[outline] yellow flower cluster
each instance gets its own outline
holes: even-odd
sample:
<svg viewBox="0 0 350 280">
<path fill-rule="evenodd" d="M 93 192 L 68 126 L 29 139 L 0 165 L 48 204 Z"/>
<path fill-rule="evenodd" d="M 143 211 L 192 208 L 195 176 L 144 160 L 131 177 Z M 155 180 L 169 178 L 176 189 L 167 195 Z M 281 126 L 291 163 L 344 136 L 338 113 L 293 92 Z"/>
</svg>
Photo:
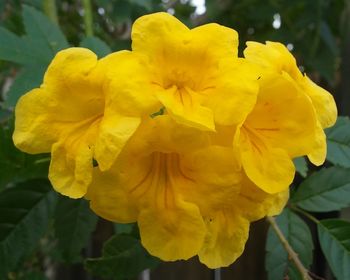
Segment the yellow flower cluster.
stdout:
<svg viewBox="0 0 350 280">
<path fill-rule="evenodd" d="M 334 124 L 337 112 L 332 96 L 299 71 L 294 58 L 282 44 L 270 42 L 263 44 L 248 41 L 243 58 L 238 57 L 238 35 L 234 30 L 215 24 L 208 24 L 190 30 L 175 18 L 165 13 L 156 13 L 139 18 L 132 27 L 132 51 L 119 51 L 99 60 L 91 51 L 81 48 L 71 48 L 58 53 L 47 70 L 42 85 L 23 96 L 17 103 L 14 142 L 19 149 L 29 153 L 52 153 L 49 177 L 56 191 L 72 198 L 84 197 L 90 201 L 91 208 L 99 215 L 109 220 L 123 223 L 138 222 L 142 244 L 153 255 L 167 261 L 186 259 L 198 255 L 201 262 L 212 268 L 231 265 L 241 254 L 248 236 L 250 222 L 279 213 L 288 199 L 289 188 L 295 173 L 292 158 L 306 155 L 317 166 L 325 161 L 326 141 L 323 129 Z"/>
</svg>

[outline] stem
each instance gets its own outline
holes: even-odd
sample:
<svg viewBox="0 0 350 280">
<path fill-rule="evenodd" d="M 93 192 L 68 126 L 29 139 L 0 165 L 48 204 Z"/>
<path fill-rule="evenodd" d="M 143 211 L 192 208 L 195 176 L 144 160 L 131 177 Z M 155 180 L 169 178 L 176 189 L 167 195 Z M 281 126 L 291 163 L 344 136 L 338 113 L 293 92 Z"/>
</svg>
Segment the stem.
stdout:
<svg viewBox="0 0 350 280">
<path fill-rule="evenodd" d="M 55 0 L 43 0 L 43 8 L 45 13 L 51 21 L 58 25 L 58 19 L 56 5 Z"/>
<path fill-rule="evenodd" d="M 276 234 L 280 240 L 283 246 L 287 252 L 290 258 L 293 262 L 298 270 L 301 274 L 304 280 L 312 280 L 310 276 L 309 275 L 308 271 L 303 265 L 297 255 L 288 242 L 280 229 L 277 224 L 274 217 L 267 217 L 267 220 L 271 225 Z"/>
<path fill-rule="evenodd" d="M 310 50 L 310 54 L 311 58 L 314 58 L 317 50 L 319 46 L 320 38 L 320 34 L 321 16 L 321 8 L 320 3 L 317 7 L 315 12 L 316 12 L 317 24 L 315 32 L 315 34 L 312 44 L 311 42 Z"/>
<path fill-rule="evenodd" d="M 34 160 L 34 164 L 39 164 L 47 162 L 48 162 L 52 159 L 49 157 L 45 158 L 39 159 L 35 161 Z"/>
<path fill-rule="evenodd" d="M 93 36 L 93 23 L 92 12 L 92 8 L 91 1 L 89 0 L 82 0 L 82 2 L 84 10 L 84 18 L 85 30 L 86 37 Z"/>
<path fill-rule="evenodd" d="M 292 210 L 300 213 L 306 217 L 310 220 L 317 224 L 319 223 L 319 220 L 317 219 L 313 216 L 307 212 L 293 205 L 290 205 L 290 207 Z"/>
</svg>

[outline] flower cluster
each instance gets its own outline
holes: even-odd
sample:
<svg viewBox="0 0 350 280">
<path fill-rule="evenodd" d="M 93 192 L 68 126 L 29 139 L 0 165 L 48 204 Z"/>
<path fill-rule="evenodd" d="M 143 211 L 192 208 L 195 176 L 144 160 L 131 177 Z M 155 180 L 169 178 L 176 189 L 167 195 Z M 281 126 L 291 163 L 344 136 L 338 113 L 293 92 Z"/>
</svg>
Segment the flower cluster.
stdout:
<svg viewBox="0 0 350 280">
<path fill-rule="evenodd" d="M 325 161 L 326 141 L 323 129 L 334 124 L 337 113 L 333 97 L 300 72 L 294 58 L 282 44 L 271 42 L 264 44 L 248 41 L 243 58 L 238 57 L 238 35 L 234 30 L 215 24 L 207 24 L 190 30 L 175 18 L 165 12 L 140 17 L 132 27 L 132 51 L 118 51 L 99 60 L 93 52 L 82 48 L 69 48 L 58 53 L 48 68 L 42 85 L 23 96 L 17 103 L 14 142 L 18 148 L 29 153 L 52 153 L 49 178 L 56 191 L 72 198 L 86 197 L 93 211 L 105 219 L 122 223 L 138 222 L 142 244 L 153 255 L 168 261 L 188 258 L 198 255 L 201 262 L 212 268 L 231 265 L 241 254 L 248 236 L 250 222 L 279 213 L 286 203 L 295 171 L 292 158 L 306 155 L 313 164 L 320 165 Z"/>
</svg>

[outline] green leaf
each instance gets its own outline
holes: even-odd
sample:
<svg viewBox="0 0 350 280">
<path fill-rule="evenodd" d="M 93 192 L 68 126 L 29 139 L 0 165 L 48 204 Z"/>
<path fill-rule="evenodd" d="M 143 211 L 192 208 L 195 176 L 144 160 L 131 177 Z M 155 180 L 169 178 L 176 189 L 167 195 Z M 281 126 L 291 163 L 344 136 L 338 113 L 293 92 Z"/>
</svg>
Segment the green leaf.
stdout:
<svg viewBox="0 0 350 280">
<path fill-rule="evenodd" d="M 0 12 L 2 13 L 5 9 L 7 3 L 5 2 L 7 1 L 0 1 Z"/>
<path fill-rule="evenodd" d="M 69 46 L 64 36 L 59 27 L 52 23 L 45 15 L 31 7 L 24 5 L 23 8 L 23 22 L 27 33 L 24 37 L 20 37 L 5 29 L 0 27 L 0 59 L 13 62 L 24 65 L 30 65 L 32 72 L 36 70 L 35 65 L 42 65 L 47 66 L 57 52 Z"/>
<path fill-rule="evenodd" d="M 333 34 L 331 29 L 330 28 L 330 27 L 326 21 L 322 21 L 320 25 L 320 34 L 321 38 L 328 47 L 334 56 L 339 54 L 339 49 L 337 45 L 337 41 Z"/>
<path fill-rule="evenodd" d="M 308 168 L 307 163 L 304 157 L 298 157 L 300 158 L 295 158 L 293 161 L 296 168 L 296 170 L 302 177 L 306 177 L 307 176 Z"/>
<path fill-rule="evenodd" d="M 67 262 L 75 263 L 81 260 L 80 252 L 87 245 L 93 231 L 94 231 L 98 219 L 96 215 L 90 210 L 88 201 L 84 199 L 78 199 L 76 200 L 61 196 L 58 202 L 55 214 L 55 220 L 54 224 L 55 230 L 55 234 L 58 239 L 58 244 L 57 248 L 62 258 Z"/>
<path fill-rule="evenodd" d="M 108 279 L 123 279 L 133 277 L 137 275 L 146 268 L 153 268 L 159 263 L 158 259 L 149 255 L 136 238 L 126 234 L 120 234 L 112 237 L 110 240 L 105 243 L 103 250 L 103 256 L 100 258 L 92 259 L 88 259 L 85 264 L 87 269 L 93 274 Z"/>
<path fill-rule="evenodd" d="M 10 120 L 13 114 L 14 113 L 10 110 L 3 108 L 0 107 L 0 123 L 5 123 L 9 120 Z"/>
<path fill-rule="evenodd" d="M 0 27 L 0 59 L 17 63 L 25 66 L 23 70 L 18 74 L 14 83 L 7 94 L 5 105 L 10 107 L 14 106 L 20 96 L 29 90 L 40 85 L 45 71 L 55 54 L 59 51 L 69 46 L 60 28 L 50 21 L 45 15 L 31 7 L 23 5 L 23 21 L 26 31 L 26 35 L 22 37 L 16 35 L 5 29 Z"/>
<path fill-rule="evenodd" d="M 153 1 L 151 0 L 129 0 L 131 3 L 141 6 L 150 11 L 152 8 Z"/>
<path fill-rule="evenodd" d="M 5 275 L 12 270 L 26 257 L 30 254 L 37 245 L 40 239 L 46 231 L 55 205 L 56 197 L 48 180 L 31 180 L 6 190 L 0 193 L 0 279 L 7 279 Z"/>
<path fill-rule="evenodd" d="M 318 223 L 318 234 L 321 247 L 324 254 L 333 272 L 337 279 L 341 280 L 350 279 L 350 224 L 349 222 L 337 219 L 329 219 L 327 220 L 323 220 Z"/>
<path fill-rule="evenodd" d="M 48 280 L 48 279 L 43 272 L 34 271 L 30 271 L 30 272 L 24 274 L 20 276 L 18 280 Z"/>
<path fill-rule="evenodd" d="M 45 16 L 44 14 L 29 6 L 23 5 L 23 21 L 27 35 L 26 40 L 29 40 L 29 42 L 33 48 L 32 50 L 36 50 L 36 53 L 51 59 L 57 52 L 69 46 L 64 35 L 57 25 L 56 25 Z"/>
<path fill-rule="evenodd" d="M 348 117 L 339 117 L 336 123 L 333 127 L 326 130 L 327 138 L 327 159 L 335 165 L 339 165 L 345 167 L 350 167 L 350 121 Z"/>
<path fill-rule="evenodd" d="M 314 173 L 302 182 L 292 197 L 291 202 L 306 210 L 314 212 L 326 212 L 339 210 L 350 205 L 350 169 L 334 166 L 336 167 L 326 168 Z"/>
<path fill-rule="evenodd" d="M 334 85 L 335 81 L 335 74 L 339 67 L 339 62 L 340 60 L 338 55 L 334 55 L 330 49 L 324 44 L 323 44 L 318 47 L 317 52 L 309 62 L 312 68 L 317 70 L 317 71 L 321 76 L 325 78 L 330 85 Z"/>
<path fill-rule="evenodd" d="M 115 22 L 125 22 L 129 21 L 132 15 L 133 6 L 131 2 L 127 0 L 118 0 L 118 8 L 114 7 L 110 10 L 108 14 L 110 15 L 112 20 Z"/>
<path fill-rule="evenodd" d="M 31 53 L 27 46 L 26 42 L 21 38 L 4 28 L 0 27 L 0 60 L 10 61 L 21 64 L 29 64 L 36 63 L 36 59 Z"/>
<path fill-rule="evenodd" d="M 87 37 L 83 39 L 83 40 L 80 44 L 81 47 L 84 47 L 89 49 L 96 53 L 99 58 L 102 57 L 103 57 L 111 53 L 112 52 L 110 48 L 105 42 L 100 39 L 96 37 Z"/>
<path fill-rule="evenodd" d="M 117 234 L 125 233 L 128 234 L 132 233 L 133 230 L 136 225 L 135 223 L 122 224 L 120 223 L 114 223 L 114 229 Z"/>
<path fill-rule="evenodd" d="M 11 122 L 8 124 L 0 126 L 0 167 L 0 190 L 9 185 L 20 182 L 26 181 L 30 179 L 41 178 L 47 178 L 49 162 L 50 160 L 49 155 L 31 155 L 23 153 L 16 148 L 13 143 L 12 139 L 13 127 L 13 123 Z"/>
<path fill-rule="evenodd" d="M 313 242 L 309 227 L 307 226 L 305 222 L 290 210 L 286 208 L 276 219 L 278 225 L 288 242 L 297 254 L 304 265 L 307 269 L 311 265 L 313 254 Z M 268 280 L 284 279 L 286 274 L 288 275 L 290 280 L 302 279 L 300 274 L 291 262 L 285 249 L 277 236 L 271 227 L 269 227 L 266 248 L 267 253 L 265 266 L 268 273 Z"/>
<path fill-rule="evenodd" d="M 20 2 L 26 5 L 28 5 L 34 7 L 39 10 L 43 10 L 44 9 L 43 4 L 44 1 L 40 0 L 21 0 Z"/>
<path fill-rule="evenodd" d="M 42 82 L 46 67 L 40 66 L 35 67 L 35 71 L 33 71 L 33 67 L 29 66 L 25 66 L 16 77 L 12 85 L 7 93 L 7 97 L 5 101 L 6 107 L 14 107 L 20 97 L 25 93 L 34 88 L 39 87 Z"/>
</svg>

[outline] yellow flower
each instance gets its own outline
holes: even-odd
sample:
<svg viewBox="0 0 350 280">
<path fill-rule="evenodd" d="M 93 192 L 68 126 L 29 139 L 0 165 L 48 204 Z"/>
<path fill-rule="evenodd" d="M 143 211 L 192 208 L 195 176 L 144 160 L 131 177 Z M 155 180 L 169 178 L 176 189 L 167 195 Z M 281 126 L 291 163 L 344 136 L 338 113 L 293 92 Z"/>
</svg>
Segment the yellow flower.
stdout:
<svg viewBox="0 0 350 280">
<path fill-rule="evenodd" d="M 166 261 L 185 259 L 198 255 L 201 261 L 211 268 L 231 265 L 241 254 L 248 236 L 250 222 L 264 217 L 267 213 L 276 214 L 282 209 L 288 196 L 270 195 L 260 190 L 250 182 L 249 184 L 243 183 L 243 177 L 237 155 L 231 146 L 213 145 L 208 133 L 178 124 L 171 119 L 169 115 L 162 115 L 152 119 L 144 120 L 136 132 L 130 139 L 112 168 L 105 173 L 95 168 L 94 179 L 86 196 L 93 211 L 107 220 L 125 223 L 138 222 L 142 244 L 152 254 Z"/>
<path fill-rule="evenodd" d="M 87 196 L 91 201 L 91 208 L 99 215 L 107 219 L 122 222 L 133 222 L 138 221 L 143 244 L 151 253 L 165 260 L 187 259 L 197 254 L 202 245 L 205 233 L 205 226 L 201 215 L 210 213 L 215 209 L 219 209 L 231 203 L 234 197 L 239 191 L 237 184 L 241 175 L 234 171 L 237 169 L 233 154 L 232 149 L 219 146 L 203 149 L 208 146 L 209 140 L 208 136 L 202 132 L 176 124 L 169 116 L 165 115 L 144 121 L 134 135 L 127 144 L 116 164 L 106 173 L 102 173 L 97 169 L 94 179 Z"/>
<path fill-rule="evenodd" d="M 242 253 L 249 233 L 250 222 L 279 213 L 288 201 L 288 189 L 295 172 L 292 158 L 307 155 L 318 165 L 324 160 L 325 140 L 323 129 L 333 124 L 336 117 L 336 109 L 332 97 L 300 73 L 293 57 L 282 45 L 274 43 L 263 44 L 249 43 L 245 53 L 247 59 L 237 57 L 238 37 L 234 30 L 215 24 L 208 24 L 191 30 L 166 12 L 143 16 L 136 21 L 132 29 L 132 51 L 119 51 L 99 60 L 88 49 L 70 48 L 57 54 L 46 72 L 42 86 L 24 95 L 17 104 L 14 140 L 17 147 L 29 153 L 52 152 L 49 177 L 56 191 L 73 198 L 85 196 L 96 213 L 106 219 L 122 223 L 138 222 L 142 244 L 153 255 L 167 261 L 186 259 L 198 255 L 201 262 L 212 268 L 231 265 Z M 99 166 L 92 166 L 95 159 Z"/>
<path fill-rule="evenodd" d="M 299 156 L 308 155 L 314 164 L 322 164 L 325 158 L 326 148 L 325 136 L 322 128 L 333 124 L 336 117 L 336 108 L 331 95 L 311 82 L 306 76 L 302 76 L 296 65 L 294 58 L 283 45 L 275 43 L 269 43 L 265 45 L 249 41 L 245 54 L 247 59 L 261 66 L 261 73 L 259 81 L 259 91 L 256 105 L 238 130 L 235 139 L 235 144 L 239 148 L 243 167 L 247 175 L 255 184 L 268 193 L 276 193 L 287 189 L 294 178 L 295 170 L 292 159 Z"/>
<path fill-rule="evenodd" d="M 215 268 L 228 266 L 234 262 L 242 253 L 249 235 L 249 224 L 266 216 L 272 216 L 280 214 L 287 202 L 289 197 L 289 189 L 275 194 L 269 194 L 262 191 L 255 185 L 244 175 L 242 176 L 240 192 L 230 207 L 224 207 L 218 211 L 212 212 L 210 216 L 204 217 L 207 231 L 204 243 L 198 255 L 201 262 L 205 264 L 210 268 Z"/>
<path fill-rule="evenodd" d="M 115 97 L 115 103 L 134 108 L 149 114 L 157 112 L 160 108 L 165 107 L 166 111 L 176 122 L 205 131 L 215 131 L 215 124 L 232 125 L 242 122 L 254 105 L 256 98 L 257 88 L 256 75 L 246 60 L 237 57 L 238 36 L 234 30 L 215 24 L 207 24 L 190 30 L 174 17 L 166 13 L 158 13 L 140 17 L 134 24 L 132 30 L 132 52 L 122 52 L 115 56 L 115 64 L 119 67 L 110 68 L 107 74 L 112 81 L 113 91 L 118 93 Z"/>
<path fill-rule="evenodd" d="M 262 44 L 255 42 L 248 42 L 245 52 L 245 57 L 249 60 L 262 66 L 266 75 L 273 73 L 280 76 L 283 76 L 293 82 L 295 87 L 310 99 L 317 116 L 317 126 L 315 134 L 315 141 L 312 150 L 307 154 L 311 162 L 317 165 L 320 165 L 324 162 L 326 154 L 326 138 L 323 129 L 331 126 L 335 123 L 337 116 L 337 109 L 332 95 L 324 89 L 317 85 L 308 78 L 306 74 L 304 76 L 298 69 L 295 58 L 293 56 L 283 44 L 275 42 L 267 42 L 266 44 Z"/>
<path fill-rule="evenodd" d="M 51 161 L 49 173 L 50 180 L 57 191 L 65 195 L 75 198 L 84 196 L 92 179 L 93 159 L 97 161 L 102 168 L 110 165 L 117 156 L 125 143 L 139 125 L 141 118 L 134 116 L 124 116 L 109 113 L 110 109 L 105 110 L 106 95 L 103 89 L 104 73 L 108 57 L 98 61 L 96 55 L 87 49 L 79 48 L 71 48 L 58 53 L 51 63 L 45 75 L 43 83 L 40 88 L 34 89 L 20 98 L 15 111 L 15 128 L 13 139 L 16 146 L 27 153 L 44 153 L 51 152 Z"/>
</svg>

